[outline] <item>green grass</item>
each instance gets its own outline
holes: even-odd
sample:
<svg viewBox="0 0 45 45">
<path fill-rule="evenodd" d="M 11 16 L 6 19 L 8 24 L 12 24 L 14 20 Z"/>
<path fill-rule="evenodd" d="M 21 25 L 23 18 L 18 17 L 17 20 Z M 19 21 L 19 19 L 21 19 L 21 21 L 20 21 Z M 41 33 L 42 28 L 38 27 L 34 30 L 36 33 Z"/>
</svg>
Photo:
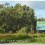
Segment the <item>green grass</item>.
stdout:
<svg viewBox="0 0 45 45">
<path fill-rule="evenodd" d="M 0 43 L 2 39 L 3 41 L 1 42 L 6 43 L 45 43 L 45 34 L 38 34 L 40 33 L 36 34 L 29 34 L 31 33 L 28 34 L 24 33 L 20 34 L 18 33 L 14 33 L 16 34 L 0 34 Z M 12 39 L 13 41 L 11 41 Z M 8 40 L 8 41 L 7 42 L 7 40 Z M 16 41 L 14 41 L 14 40 L 15 40 Z"/>
</svg>

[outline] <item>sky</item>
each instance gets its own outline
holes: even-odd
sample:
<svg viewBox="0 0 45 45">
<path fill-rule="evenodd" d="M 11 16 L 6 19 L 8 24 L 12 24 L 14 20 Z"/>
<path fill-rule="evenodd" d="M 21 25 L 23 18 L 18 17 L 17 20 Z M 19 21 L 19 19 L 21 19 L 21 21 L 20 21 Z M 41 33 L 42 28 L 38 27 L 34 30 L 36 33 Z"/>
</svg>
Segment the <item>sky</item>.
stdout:
<svg viewBox="0 0 45 45">
<path fill-rule="evenodd" d="M 18 3 L 22 5 L 26 5 L 34 9 L 35 15 L 37 18 L 45 18 L 45 1 L 0 1 L 0 4 L 3 4 L 7 2 L 8 3 L 13 6 L 17 4 Z"/>
</svg>

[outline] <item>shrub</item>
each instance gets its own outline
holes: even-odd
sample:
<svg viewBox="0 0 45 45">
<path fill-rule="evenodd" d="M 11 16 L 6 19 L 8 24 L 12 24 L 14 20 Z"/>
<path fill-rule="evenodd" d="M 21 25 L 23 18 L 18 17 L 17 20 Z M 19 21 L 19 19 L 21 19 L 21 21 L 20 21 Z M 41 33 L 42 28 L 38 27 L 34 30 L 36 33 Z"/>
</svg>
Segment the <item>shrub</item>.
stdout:
<svg viewBox="0 0 45 45">
<path fill-rule="evenodd" d="M 26 33 L 27 30 L 26 27 L 21 28 L 18 32 L 17 30 L 17 33 Z"/>
</svg>

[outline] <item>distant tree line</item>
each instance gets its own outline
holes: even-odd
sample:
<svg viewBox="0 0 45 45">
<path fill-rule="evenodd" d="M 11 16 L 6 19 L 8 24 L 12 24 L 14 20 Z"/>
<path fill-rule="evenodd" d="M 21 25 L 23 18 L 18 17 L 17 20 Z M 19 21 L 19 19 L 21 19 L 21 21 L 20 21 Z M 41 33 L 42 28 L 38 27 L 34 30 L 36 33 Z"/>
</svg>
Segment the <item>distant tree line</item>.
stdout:
<svg viewBox="0 0 45 45">
<path fill-rule="evenodd" d="M 45 21 L 45 18 L 38 18 L 37 21 Z"/>
<path fill-rule="evenodd" d="M 29 32 L 34 31 L 35 33 L 36 29 L 36 24 L 37 18 L 36 20 L 35 14 L 33 9 L 25 5 L 21 6 L 21 4 L 17 4 L 14 6 L 10 6 L 9 3 L 5 3 L 7 4 L 0 4 L 0 33 L 6 33 L 10 32 L 10 31 L 14 33 L 24 27 L 26 27 L 28 29 L 25 31 Z"/>
</svg>

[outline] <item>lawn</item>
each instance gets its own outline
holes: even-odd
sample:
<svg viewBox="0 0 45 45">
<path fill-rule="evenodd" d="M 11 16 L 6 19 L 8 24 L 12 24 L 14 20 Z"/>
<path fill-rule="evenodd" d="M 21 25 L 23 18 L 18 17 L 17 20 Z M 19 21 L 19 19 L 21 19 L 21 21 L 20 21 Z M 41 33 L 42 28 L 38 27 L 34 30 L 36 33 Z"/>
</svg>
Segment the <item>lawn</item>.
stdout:
<svg viewBox="0 0 45 45">
<path fill-rule="evenodd" d="M 20 34 L 14 33 L 16 34 L 0 34 L 0 43 L 45 43 L 45 34 L 38 34 L 40 33 L 36 34 L 29 34 L 31 33 L 27 34 L 23 33 L 24 34 Z"/>
</svg>

